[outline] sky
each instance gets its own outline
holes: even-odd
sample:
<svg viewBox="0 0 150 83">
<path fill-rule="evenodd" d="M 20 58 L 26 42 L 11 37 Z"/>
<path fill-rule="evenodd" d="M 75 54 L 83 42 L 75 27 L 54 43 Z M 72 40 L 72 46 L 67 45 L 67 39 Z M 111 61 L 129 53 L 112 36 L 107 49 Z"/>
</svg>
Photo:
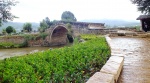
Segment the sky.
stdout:
<svg viewBox="0 0 150 83">
<path fill-rule="evenodd" d="M 62 13 L 65 11 L 70 11 L 74 14 L 78 21 L 86 20 L 90 20 L 97 19 L 95 20 L 104 19 L 119 19 L 129 21 L 134 21 L 141 13 L 137 11 L 137 8 L 135 4 L 132 4 L 130 0 L 18 0 L 19 2 L 16 6 L 12 7 L 12 11 L 11 12 L 16 16 L 20 18 L 14 19 L 15 22 L 39 22 L 46 17 L 49 17 L 50 20 L 60 20 L 61 18 Z"/>
</svg>

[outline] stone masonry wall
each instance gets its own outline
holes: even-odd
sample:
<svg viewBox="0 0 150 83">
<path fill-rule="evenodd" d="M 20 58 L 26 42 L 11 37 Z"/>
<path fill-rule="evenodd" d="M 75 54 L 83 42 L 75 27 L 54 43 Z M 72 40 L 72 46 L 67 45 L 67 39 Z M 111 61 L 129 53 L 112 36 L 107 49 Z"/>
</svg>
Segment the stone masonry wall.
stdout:
<svg viewBox="0 0 150 83">
<path fill-rule="evenodd" d="M 0 39 L 0 43 L 3 42 L 10 42 L 16 44 L 21 44 L 25 42 L 27 40 L 22 36 L 1 36 Z M 35 40 L 28 40 L 27 43 L 28 41 L 28 46 L 48 46 L 48 44 L 44 42 L 46 41 L 41 38 L 39 38 Z"/>
<path fill-rule="evenodd" d="M 20 36 L 4 36 L 0 37 L 0 42 L 11 42 L 16 44 L 20 44 L 24 42 L 25 41 L 24 37 Z"/>
</svg>

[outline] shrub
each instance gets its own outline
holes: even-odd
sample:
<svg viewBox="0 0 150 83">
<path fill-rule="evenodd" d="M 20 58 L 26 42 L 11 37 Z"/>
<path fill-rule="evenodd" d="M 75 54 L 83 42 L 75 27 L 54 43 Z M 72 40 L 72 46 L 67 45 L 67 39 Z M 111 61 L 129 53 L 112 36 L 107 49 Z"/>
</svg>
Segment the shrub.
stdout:
<svg viewBox="0 0 150 83">
<path fill-rule="evenodd" d="M 25 23 L 23 26 L 23 30 L 27 32 L 31 32 L 32 30 L 32 24 L 30 23 Z"/>
<path fill-rule="evenodd" d="M 40 38 L 44 39 L 49 35 L 45 33 L 41 33 L 39 36 Z"/>
<path fill-rule="evenodd" d="M 14 30 L 15 29 L 11 26 L 9 26 L 6 28 L 6 32 L 9 34 L 13 32 Z"/>
<path fill-rule="evenodd" d="M 24 34 L 22 35 L 27 41 L 30 40 L 34 40 L 36 36 L 31 34 Z"/>
<path fill-rule="evenodd" d="M 72 46 L 73 47 L 66 47 L 57 49 L 49 50 L 43 52 L 33 53 L 35 54 L 30 54 L 27 56 L 14 57 L 5 59 L 1 61 L 0 62 L 0 82 L 12 83 L 13 82 L 20 83 L 18 82 L 27 83 L 41 82 L 44 83 L 48 82 L 53 83 L 82 83 L 86 81 L 91 75 L 100 70 L 110 56 L 110 49 L 107 44 L 105 38 L 101 37 L 102 38 L 97 37 L 99 38 L 91 39 L 84 43 L 80 43 Z"/>
<path fill-rule="evenodd" d="M 81 37 L 82 38 L 85 40 L 89 40 L 98 38 L 98 36 L 91 34 L 82 34 Z"/>
<path fill-rule="evenodd" d="M 20 44 L 16 44 L 11 42 L 1 42 L 0 44 L 0 48 L 16 48 L 27 47 L 28 46 L 27 41 L 24 42 Z"/>
</svg>

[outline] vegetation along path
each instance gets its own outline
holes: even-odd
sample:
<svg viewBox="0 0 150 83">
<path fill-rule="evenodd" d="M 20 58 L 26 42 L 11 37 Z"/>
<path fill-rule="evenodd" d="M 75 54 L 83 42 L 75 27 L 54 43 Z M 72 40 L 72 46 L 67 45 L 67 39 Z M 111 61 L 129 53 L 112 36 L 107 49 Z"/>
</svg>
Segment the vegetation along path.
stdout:
<svg viewBox="0 0 150 83">
<path fill-rule="evenodd" d="M 150 83 L 150 64 L 149 66 L 150 60 L 150 38 L 124 38 L 114 37 L 116 38 L 111 38 L 111 42 L 110 44 L 112 48 L 112 55 L 117 54 L 119 56 L 124 56 L 125 58 L 124 62 L 123 69 L 118 80 L 118 83 Z"/>
</svg>

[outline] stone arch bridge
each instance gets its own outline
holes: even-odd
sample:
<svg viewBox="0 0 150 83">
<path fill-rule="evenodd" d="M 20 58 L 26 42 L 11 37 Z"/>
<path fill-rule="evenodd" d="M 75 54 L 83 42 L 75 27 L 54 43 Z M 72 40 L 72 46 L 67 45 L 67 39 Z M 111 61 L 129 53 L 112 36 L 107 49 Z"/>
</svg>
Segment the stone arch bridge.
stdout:
<svg viewBox="0 0 150 83">
<path fill-rule="evenodd" d="M 68 43 L 68 39 L 67 35 L 68 31 L 66 24 L 69 23 L 67 22 L 60 21 L 56 23 L 49 28 L 45 31 L 48 35 L 49 34 L 47 37 L 45 41 L 46 41 L 46 45 L 44 41 L 44 45 L 49 46 L 64 45 Z M 79 22 L 68 22 L 72 25 L 72 28 L 73 32 L 72 35 L 73 35 L 72 38 L 73 40 L 73 36 L 78 36 L 80 34 L 86 33 L 90 31 L 92 27 L 92 30 L 103 29 L 104 29 L 104 23 L 95 23 Z M 84 33 L 81 33 L 82 32 Z"/>
<path fill-rule="evenodd" d="M 63 45 L 67 44 L 68 43 L 68 39 L 67 36 L 68 30 L 66 26 L 67 25 L 61 24 L 57 24 L 59 25 L 55 25 L 50 28 L 49 27 L 46 31 L 47 34 L 49 34 L 46 39 L 46 41 L 49 47 L 50 46 Z"/>
</svg>

